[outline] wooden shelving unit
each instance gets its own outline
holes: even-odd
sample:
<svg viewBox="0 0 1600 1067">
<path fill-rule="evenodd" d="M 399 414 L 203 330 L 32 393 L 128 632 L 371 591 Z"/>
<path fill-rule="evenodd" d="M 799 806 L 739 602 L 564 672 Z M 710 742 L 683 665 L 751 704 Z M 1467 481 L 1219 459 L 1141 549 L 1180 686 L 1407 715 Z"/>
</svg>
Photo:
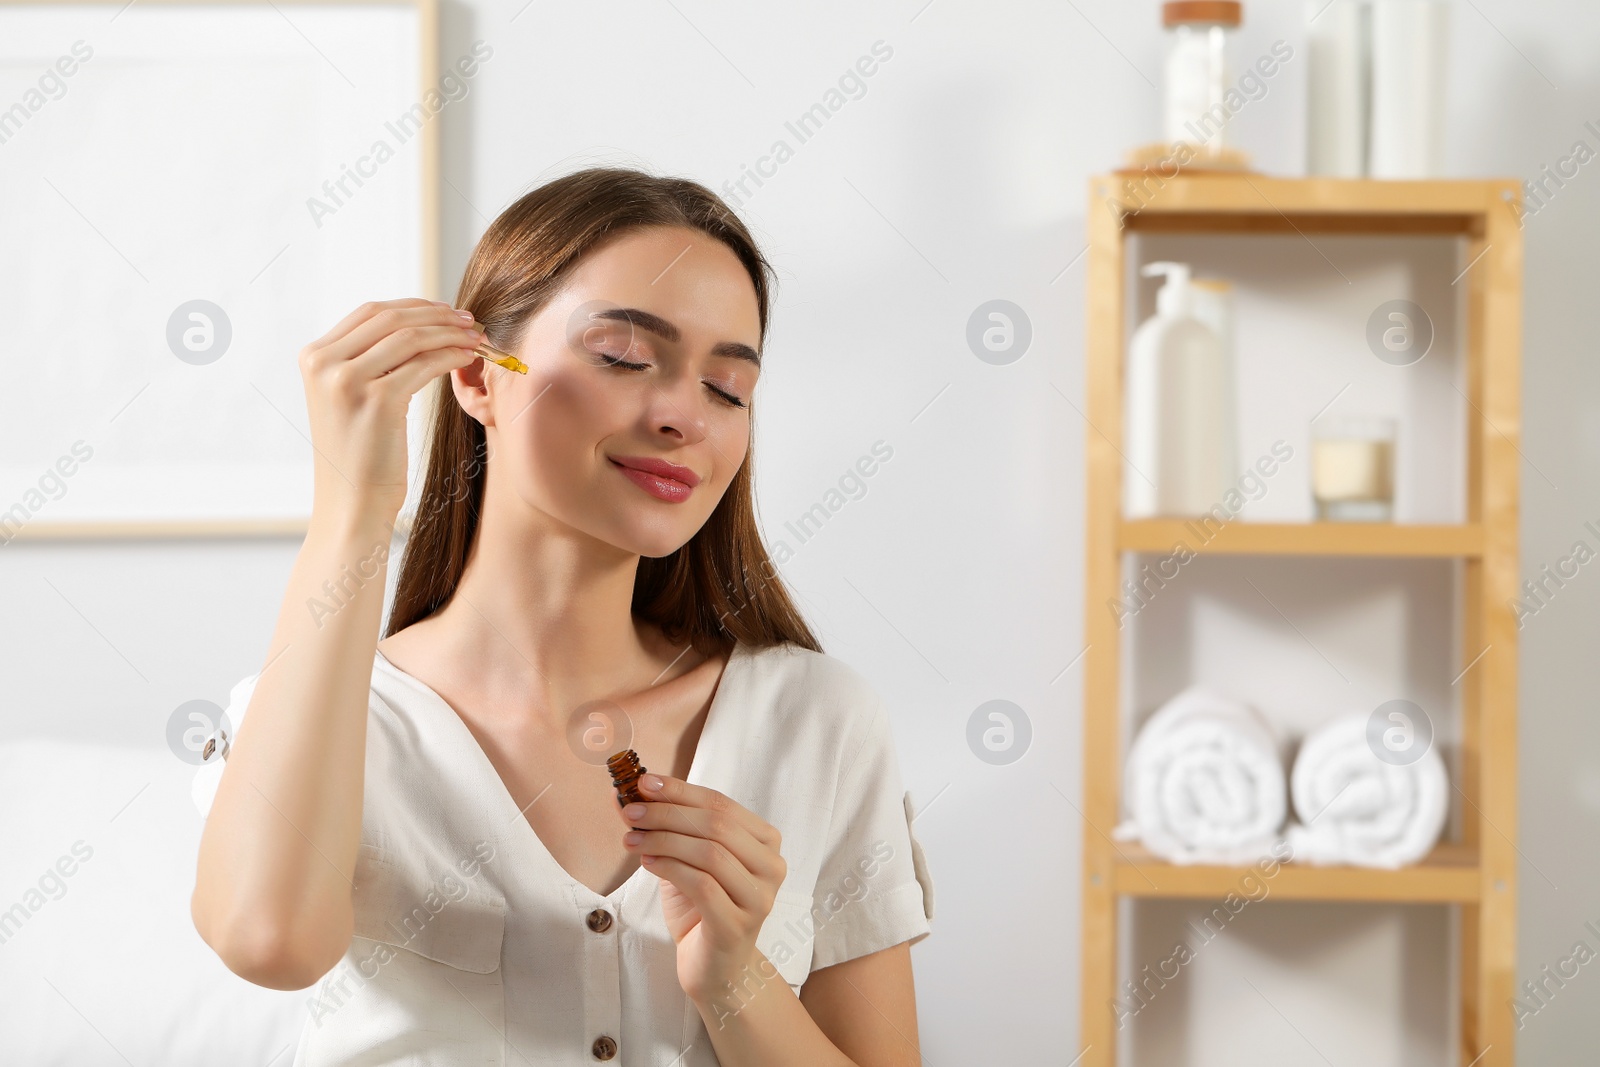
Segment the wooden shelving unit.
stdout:
<svg viewBox="0 0 1600 1067">
<path fill-rule="evenodd" d="M 1461 752 L 1456 786 L 1464 798 L 1463 841 L 1442 844 L 1421 863 L 1398 871 L 1286 864 L 1273 879 L 1272 899 L 1456 904 L 1459 909 L 1459 1067 L 1505 1067 L 1515 1062 L 1514 1021 L 1507 1005 L 1515 993 L 1517 628 L 1510 604 L 1517 594 L 1522 250 L 1519 183 L 1510 180 L 1413 182 L 1270 178 L 1255 174 L 1152 176 L 1120 172 L 1091 179 L 1088 216 L 1088 473 L 1084 754 L 1081 1060 L 1083 1067 L 1115 1067 L 1117 1030 L 1110 1007 L 1118 991 L 1118 898 L 1222 899 L 1249 868 L 1173 865 L 1110 839 L 1120 813 L 1122 729 L 1120 627 L 1103 605 L 1116 598 L 1124 553 L 1167 553 L 1185 534 L 1186 520 L 1123 521 L 1121 514 L 1123 395 L 1128 263 L 1125 239 L 1131 233 L 1449 235 L 1466 239 L 1469 268 L 1458 281 L 1466 290 L 1466 522 L 1442 525 L 1231 522 L 1202 541 L 1201 554 L 1436 558 L 1461 561 L 1462 663 L 1472 665 L 1460 680 Z"/>
</svg>

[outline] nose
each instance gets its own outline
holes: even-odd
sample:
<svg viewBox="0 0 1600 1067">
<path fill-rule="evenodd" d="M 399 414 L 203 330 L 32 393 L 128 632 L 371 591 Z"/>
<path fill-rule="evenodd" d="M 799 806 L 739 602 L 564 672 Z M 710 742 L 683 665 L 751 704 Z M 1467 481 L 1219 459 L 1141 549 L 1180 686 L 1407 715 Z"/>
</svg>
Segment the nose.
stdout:
<svg viewBox="0 0 1600 1067">
<path fill-rule="evenodd" d="M 700 387 L 700 383 L 691 376 L 677 375 L 659 384 L 654 384 L 648 395 L 645 414 L 651 432 L 668 436 L 678 443 L 695 443 L 706 437 L 706 424 L 693 390 Z"/>
</svg>

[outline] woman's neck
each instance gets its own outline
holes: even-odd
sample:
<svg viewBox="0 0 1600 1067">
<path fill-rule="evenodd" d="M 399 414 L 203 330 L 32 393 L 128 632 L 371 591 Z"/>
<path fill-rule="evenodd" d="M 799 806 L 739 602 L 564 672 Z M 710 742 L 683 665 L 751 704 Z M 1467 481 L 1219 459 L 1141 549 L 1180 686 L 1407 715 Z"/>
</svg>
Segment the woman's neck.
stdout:
<svg viewBox="0 0 1600 1067">
<path fill-rule="evenodd" d="M 481 526 L 455 592 L 440 611 L 380 644 L 380 649 L 399 667 L 429 684 L 473 691 L 492 705 L 563 717 L 564 711 L 605 694 L 631 694 L 681 675 L 707 658 L 686 646 L 672 646 L 654 625 L 634 618 L 631 601 L 640 558 L 547 519 L 538 529 L 521 528 L 516 537 L 488 522 Z"/>
</svg>

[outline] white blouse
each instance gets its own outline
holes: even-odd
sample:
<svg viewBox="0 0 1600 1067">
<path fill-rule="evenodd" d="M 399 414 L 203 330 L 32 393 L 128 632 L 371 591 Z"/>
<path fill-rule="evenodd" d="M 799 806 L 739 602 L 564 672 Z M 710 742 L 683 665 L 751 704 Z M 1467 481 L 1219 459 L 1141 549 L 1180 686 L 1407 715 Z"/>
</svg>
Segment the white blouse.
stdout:
<svg viewBox="0 0 1600 1067">
<path fill-rule="evenodd" d="M 355 936 L 344 958 L 312 989 L 293 1067 L 379 1064 L 438 1065 L 594 1064 L 608 1059 L 633 1067 L 711 1067 L 719 1063 L 703 1021 L 676 979 L 675 946 L 662 917 L 657 876 L 641 867 L 610 896 L 600 896 L 570 876 L 546 851 L 466 724 L 438 694 L 379 654 L 375 655 L 370 695 L 362 822 L 354 889 Z M 721 791 L 779 829 L 788 873 L 756 942 L 797 995 L 809 972 L 905 942 L 918 943 L 931 932 L 933 886 L 923 852 L 911 829 L 912 803 L 902 784 L 887 707 L 862 674 L 831 656 L 788 644 L 758 648 L 739 642 L 723 670 L 699 739 L 687 781 Z M 219 752 L 195 775 L 193 798 L 205 816 L 226 764 Z M 259 673 L 233 686 L 226 714 L 237 732 Z"/>
</svg>

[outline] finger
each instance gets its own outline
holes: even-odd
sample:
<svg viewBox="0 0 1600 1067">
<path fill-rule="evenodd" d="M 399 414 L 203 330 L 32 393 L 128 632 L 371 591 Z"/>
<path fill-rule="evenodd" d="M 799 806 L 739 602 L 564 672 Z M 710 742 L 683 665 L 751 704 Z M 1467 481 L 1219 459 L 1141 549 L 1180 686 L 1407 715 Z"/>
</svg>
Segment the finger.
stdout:
<svg viewBox="0 0 1600 1067">
<path fill-rule="evenodd" d="M 459 315 L 454 309 L 425 302 L 419 305 L 384 308 L 358 322 L 347 333 L 322 346 L 324 357 L 332 363 L 359 359 L 381 343 L 400 332 L 404 344 L 405 331 L 431 327 L 447 327 L 470 330 L 472 323 Z M 389 364 L 371 368 L 372 361 L 368 361 L 370 375 L 375 376 L 391 368 Z M 441 345 L 413 345 L 409 354 Z M 466 343 L 464 334 L 458 334 L 459 343 Z"/>
<path fill-rule="evenodd" d="M 387 376 L 407 395 L 414 394 L 435 378 L 452 370 L 470 365 L 479 359 L 476 353 L 464 348 L 449 347 L 419 354 L 399 366 Z M 504 373 L 511 373 L 499 368 L 494 368 Z"/>
<path fill-rule="evenodd" d="M 731 851 L 720 842 L 694 835 L 662 830 L 630 831 L 642 835 L 636 842 L 624 841 L 630 851 L 644 855 L 672 857 L 713 876 L 729 898 L 742 909 L 757 914 L 770 907 L 773 895 Z"/>
<path fill-rule="evenodd" d="M 377 378 L 389 373 L 425 352 L 449 348 L 459 348 L 472 351 L 485 340 L 484 335 L 468 326 L 456 324 L 444 325 L 408 325 L 380 338 L 369 349 L 350 360 L 353 372 L 363 379 Z"/>
<path fill-rule="evenodd" d="M 676 805 L 729 814 L 747 829 L 754 837 L 774 847 L 777 845 L 777 831 L 768 823 L 743 806 L 717 790 L 689 783 L 682 779 L 651 773 L 643 776 L 638 783 L 641 791 L 648 800 L 664 800 Z M 651 783 L 657 779 L 663 784 L 655 789 Z"/>
<path fill-rule="evenodd" d="M 703 921 L 719 929 L 736 928 L 740 922 L 739 910 L 715 877 L 707 872 L 674 857 L 657 855 L 645 868 L 670 882 L 694 904 Z"/>
<path fill-rule="evenodd" d="M 420 298 L 404 298 L 394 300 L 369 302 L 360 306 L 336 324 L 324 335 L 312 343 L 312 347 L 322 347 L 331 344 L 360 324 L 387 308 L 403 308 L 429 306 L 448 306 L 442 302 L 430 301 Z"/>
<path fill-rule="evenodd" d="M 622 809 L 625 821 L 635 828 L 671 831 L 719 842 L 727 848 L 745 868 L 757 877 L 781 881 L 785 873 L 783 862 L 776 849 L 754 836 L 745 824 L 727 812 L 708 811 L 662 802 L 649 802 L 639 805 L 644 812 L 635 818 L 627 808 Z"/>
<path fill-rule="evenodd" d="M 419 308 L 389 309 L 360 324 L 345 337 L 328 347 L 327 352 L 333 360 L 350 360 L 363 377 L 378 377 L 419 352 L 447 346 L 475 347 L 486 339 L 471 320 L 462 317 L 452 308 L 428 306 Z"/>
</svg>

